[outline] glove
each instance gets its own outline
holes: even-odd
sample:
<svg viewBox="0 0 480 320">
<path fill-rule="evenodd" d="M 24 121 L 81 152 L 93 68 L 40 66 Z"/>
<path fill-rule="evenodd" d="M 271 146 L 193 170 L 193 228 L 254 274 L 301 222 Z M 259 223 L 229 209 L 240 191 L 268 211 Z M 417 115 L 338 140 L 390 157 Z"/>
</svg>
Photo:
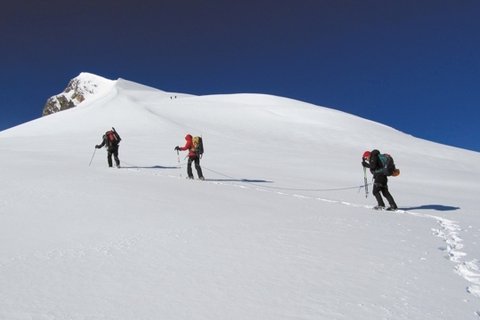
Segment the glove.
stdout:
<svg viewBox="0 0 480 320">
<path fill-rule="evenodd" d="M 368 163 L 364 160 L 366 159 L 362 159 L 362 166 L 366 168 L 370 167 L 369 166 Z"/>
<path fill-rule="evenodd" d="M 98 149 L 101 147 L 99 145 L 95 145 L 95 148 Z"/>
<path fill-rule="evenodd" d="M 179 151 L 180 149 L 179 145 L 178 147 L 177 145 L 174 149 L 175 151 Z"/>
</svg>

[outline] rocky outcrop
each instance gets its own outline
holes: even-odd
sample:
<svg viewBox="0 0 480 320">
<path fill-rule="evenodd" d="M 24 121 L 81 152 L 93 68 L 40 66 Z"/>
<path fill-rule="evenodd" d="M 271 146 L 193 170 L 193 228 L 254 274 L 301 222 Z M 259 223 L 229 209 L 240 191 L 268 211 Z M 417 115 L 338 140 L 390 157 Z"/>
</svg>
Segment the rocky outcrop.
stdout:
<svg viewBox="0 0 480 320">
<path fill-rule="evenodd" d="M 94 96 L 99 90 L 101 86 L 105 86 L 105 83 L 111 83 L 112 81 L 92 74 L 82 73 L 79 76 L 71 80 L 63 92 L 49 98 L 43 108 L 42 116 L 50 115 L 50 114 L 69 109 L 77 106 L 89 97 Z"/>
</svg>

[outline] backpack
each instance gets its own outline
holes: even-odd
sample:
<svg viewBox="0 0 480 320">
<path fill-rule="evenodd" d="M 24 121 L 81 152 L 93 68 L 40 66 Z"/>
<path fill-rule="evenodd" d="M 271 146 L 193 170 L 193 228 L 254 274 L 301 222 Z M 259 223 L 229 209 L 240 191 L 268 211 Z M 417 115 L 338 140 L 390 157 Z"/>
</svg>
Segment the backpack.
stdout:
<svg viewBox="0 0 480 320">
<path fill-rule="evenodd" d="M 192 138 L 193 149 L 196 154 L 200 156 L 204 154 L 203 140 L 201 136 L 196 136 Z"/>
<path fill-rule="evenodd" d="M 110 130 L 111 131 L 107 131 L 106 134 L 107 140 L 111 143 L 116 143 L 118 144 L 121 140 L 120 136 L 119 135 L 116 131 Z"/>
<path fill-rule="evenodd" d="M 383 167 L 383 170 L 386 176 L 397 176 L 400 174 L 400 170 L 395 167 L 394 161 L 391 155 L 387 154 L 379 154 L 379 158 L 382 163 Z"/>
</svg>

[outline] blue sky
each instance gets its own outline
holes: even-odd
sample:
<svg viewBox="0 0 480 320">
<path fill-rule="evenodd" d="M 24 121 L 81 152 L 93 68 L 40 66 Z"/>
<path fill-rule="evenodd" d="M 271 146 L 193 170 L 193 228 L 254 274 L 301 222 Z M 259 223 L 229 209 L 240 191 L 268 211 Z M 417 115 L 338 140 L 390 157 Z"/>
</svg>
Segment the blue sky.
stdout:
<svg viewBox="0 0 480 320">
<path fill-rule="evenodd" d="M 480 152 L 480 132 L 478 121 L 480 95 L 480 0 L 400 0 L 396 1 L 382 0 L 249 0 L 101 1 L 38 1 L 20 0 L 2 5 L 0 12 L 1 69 L 0 78 L 1 130 L 39 117 L 44 104 L 49 97 L 62 91 L 70 79 L 85 71 L 112 79 L 123 78 L 165 90 L 202 95 L 206 94 L 247 92 L 279 95 L 337 109 L 379 122 L 421 138 Z"/>
</svg>

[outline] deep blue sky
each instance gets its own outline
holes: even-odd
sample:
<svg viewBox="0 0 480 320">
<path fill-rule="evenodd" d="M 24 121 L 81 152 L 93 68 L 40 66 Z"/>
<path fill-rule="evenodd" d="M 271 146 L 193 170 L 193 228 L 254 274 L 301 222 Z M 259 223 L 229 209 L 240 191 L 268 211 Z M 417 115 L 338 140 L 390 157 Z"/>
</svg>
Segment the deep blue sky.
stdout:
<svg viewBox="0 0 480 320">
<path fill-rule="evenodd" d="M 248 92 L 279 95 L 341 110 L 386 124 L 414 136 L 454 146 L 480 151 L 479 107 L 480 99 L 480 0 L 291 0 L 219 0 L 95 1 L 19 0 L 5 3 L 0 7 L 0 78 L 1 130 L 39 117 L 47 98 L 62 91 L 70 79 L 85 71 L 112 79 L 122 78 L 165 90 L 202 95 L 207 94 Z"/>
</svg>

